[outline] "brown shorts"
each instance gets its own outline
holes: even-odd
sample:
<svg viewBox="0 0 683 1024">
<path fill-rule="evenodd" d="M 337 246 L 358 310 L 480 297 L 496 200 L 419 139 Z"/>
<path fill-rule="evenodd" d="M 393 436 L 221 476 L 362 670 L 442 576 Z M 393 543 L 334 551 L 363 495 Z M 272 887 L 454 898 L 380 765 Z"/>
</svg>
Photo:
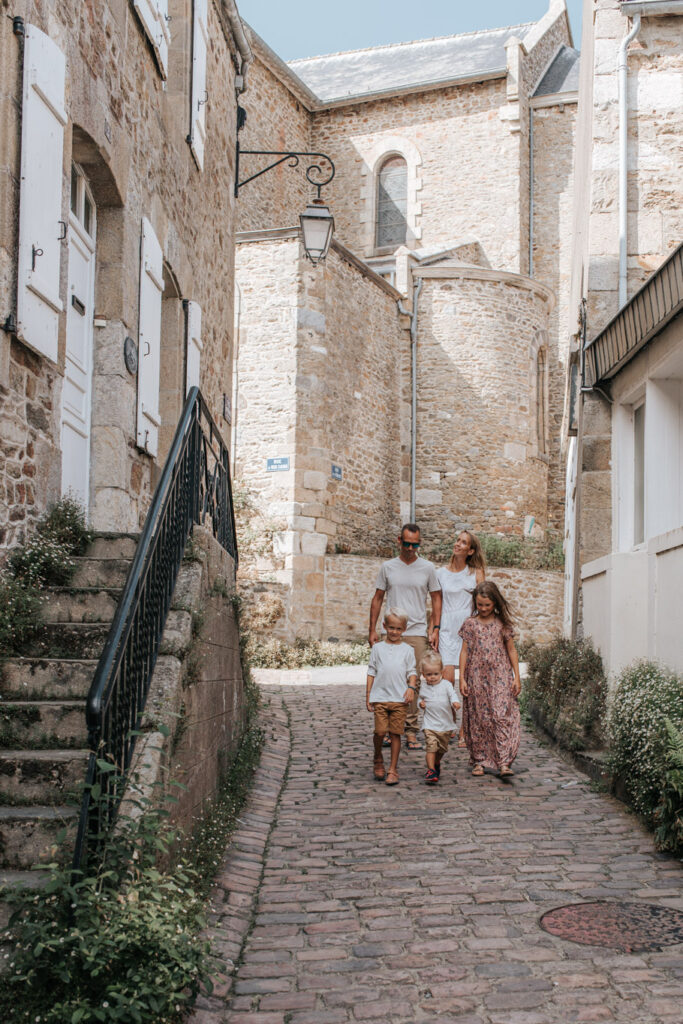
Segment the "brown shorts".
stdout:
<svg viewBox="0 0 683 1024">
<path fill-rule="evenodd" d="M 404 703 L 392 702 L 374 703 L 374 730 L 375 734 L 384 734 L 388 732 L 397 735 L 402 735 L 404 731 L 407 711 L 409 706 Z"/>
<path fill-rule="evenodd" d="M 451 736 L 451 732 L 438 732 L 425 728 L 424 732 L 426 752 L 444 754 L 448 748 Z"/>
</svg>

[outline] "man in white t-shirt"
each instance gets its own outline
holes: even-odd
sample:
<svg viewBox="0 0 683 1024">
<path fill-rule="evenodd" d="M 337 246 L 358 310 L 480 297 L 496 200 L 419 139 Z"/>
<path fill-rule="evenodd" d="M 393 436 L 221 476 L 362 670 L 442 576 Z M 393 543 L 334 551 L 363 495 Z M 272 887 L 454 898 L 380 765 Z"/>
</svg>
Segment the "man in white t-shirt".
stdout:
<svg viewBox="0 0 683 1024">
<path fill-rule="evenodd" d="M 402 640 L 413 648 L 418 666 L 429 645 L 434 649 L 438 649 L 438 634 L 441 616 L 441 586 L 432 563 L 418 556 L 421 541 L 419 528 L 416 524 L 410 523 L 403 526 L 397 540 L 399 547 L 399 556 L 384 563 L 380 568 L 376 583 L 376 590 L 371 602 L 369 626 L 369 642 L 372 646 L 379 640 L 376 627 L 383 601 L 386 595 L 387 607 L 398 606 L 408 614 L 408 623 Z M 406 746 L 408 750 L 421 750 L 422 746 L 417 739 L 418 726 L 417 693 L 405 719 Z M 430 594 L 432 605 L 432 630 L 427 640 L 427 599 Z"/>
</svg>

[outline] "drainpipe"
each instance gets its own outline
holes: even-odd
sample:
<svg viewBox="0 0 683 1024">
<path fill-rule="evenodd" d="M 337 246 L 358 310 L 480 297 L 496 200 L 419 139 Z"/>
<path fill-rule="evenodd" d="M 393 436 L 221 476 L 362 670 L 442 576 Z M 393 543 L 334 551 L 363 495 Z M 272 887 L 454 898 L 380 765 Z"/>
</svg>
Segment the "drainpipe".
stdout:
<svg viewBox="0 0 683 1024">
<path fill-rule="evenodd" d="M 235 86 L 237 94 L 244 92 L 247 86 L 247 74 L 249 66 L 253 60 L 253 54 L 245 32 L 243 23 L 234 0 L 229 0 L 221 5 L 229 25 L 240 56 L 240 72 L 236 75 Z"/>
<path fill-rule="evenodd" d="M 416 453 L 417 431 L 417 334 L 418 302 L 423 283 L 421 276 L 413 284 L 413 303 L 412 312 L 404 308 L 401 299 L 397 303 L 400 314 L 410 317 L 411 357 L 411 430 L 410 453 L 411 466 L 410 485 L 410 521 L 415 522 L 416 506 Z"/>
<path fill-rule="evenodd" d="M 619 308 L 623 307 L 627 300 L 627 212 L 628 158 L 628 103 L 627 90 L 628 78 L 627 55 L 628 46 L 637 35 L 641 26 L 641 15 L 637 12 L 633 18 L 633 23 L 631 29 L 621 42 L 619 47 L 617 65 L 619 102 L 619 250 L 619 285 L 618 296 Z"/>
</svg>

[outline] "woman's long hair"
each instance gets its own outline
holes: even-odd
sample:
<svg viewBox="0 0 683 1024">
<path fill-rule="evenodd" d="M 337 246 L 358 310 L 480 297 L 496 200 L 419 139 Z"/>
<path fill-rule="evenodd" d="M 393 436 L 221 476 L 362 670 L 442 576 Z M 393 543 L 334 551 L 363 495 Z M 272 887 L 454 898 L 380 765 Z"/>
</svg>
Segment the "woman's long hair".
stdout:
<svg viewBox="0 0 683 1024">
<path fill-rule="evenodd" d="M 478 614 L 476 603 L 476 598 L 479 596 L 491 600 L 494 606 L 494 611 L 504 626 L 508 627 L 512 627 L 513 623 L 513 617 L 508 604 L 496 584 L 491 581 L 483 581 L 476 586 L 472 592 L 473 608 L 473 616 Z"/>
<path fill-rule="evenodd" d="M 472 532 L 468 530 L 463 530 L 457 535 L 460 536 L 463 532 L 468 538 L 472 550 L 466 559 L 466 566 L 473 572 L 480 568 L 485 574 L 486 568 L 486 562 L 481 543 L 476 535 Z M 456 571 L 454 563 L 454 555 L 452 555 L 448 567 L 450 571 Z"/>
</svg>

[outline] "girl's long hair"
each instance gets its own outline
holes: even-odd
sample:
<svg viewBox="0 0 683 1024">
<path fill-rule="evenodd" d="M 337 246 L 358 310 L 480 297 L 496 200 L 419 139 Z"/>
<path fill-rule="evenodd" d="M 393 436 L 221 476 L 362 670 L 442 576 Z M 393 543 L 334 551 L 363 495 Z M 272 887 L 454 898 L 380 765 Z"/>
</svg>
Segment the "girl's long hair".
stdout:
<svg viewBox="0 0 683 1024">
<path fill-rule="evenodd" d="M 486 562 L 481 543 L 476 535 L 472 532 L 468 530 L 462 530 L 458 535 L 462 533 L 466 534 L 469 539 L 470 547 L 474 550 L 466 557 L 466 565 L 472 572 L 476 572 L 477 569 L 481 569 L 485 574 L 486 568 Z M 454 556 L 452 554 L 448 567 L 450 571 L 455 571 Z"/>
<path fill-rule="evenodd" d="M 494 611 L 504 626 L 508 627 L 512 627 L 513 623 L 513 616 L 510 610 L 508 603 L 501 593 L 496 584 L 491 581 L 483 581 L 476 586 L 472 592 L 473 608 L 472 614 L 476 616 L 478 612 L 475 599 L 479 596 L 491 600 L 494 606 Z"/>
</svg>

